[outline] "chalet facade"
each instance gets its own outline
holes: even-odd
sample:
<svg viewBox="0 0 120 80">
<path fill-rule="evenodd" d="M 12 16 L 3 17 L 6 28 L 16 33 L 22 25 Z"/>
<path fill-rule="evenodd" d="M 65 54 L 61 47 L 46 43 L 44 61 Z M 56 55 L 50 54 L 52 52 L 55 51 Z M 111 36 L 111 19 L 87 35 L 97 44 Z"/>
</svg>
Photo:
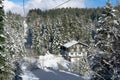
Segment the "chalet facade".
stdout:
<svg viewBox="0 0 120 80">
<path fill-rule="evenodd" d="M 60 52 L 62 56 L 66 59 L 71 61 L 72 58 L 80 58 L 78 57 L 85 55 L 83 54 L 87 49 L 87 45 L 84 44 L 74 40 L 71 41 L 62 45 L 61 47 L 61 51 Z"/>
</svg>

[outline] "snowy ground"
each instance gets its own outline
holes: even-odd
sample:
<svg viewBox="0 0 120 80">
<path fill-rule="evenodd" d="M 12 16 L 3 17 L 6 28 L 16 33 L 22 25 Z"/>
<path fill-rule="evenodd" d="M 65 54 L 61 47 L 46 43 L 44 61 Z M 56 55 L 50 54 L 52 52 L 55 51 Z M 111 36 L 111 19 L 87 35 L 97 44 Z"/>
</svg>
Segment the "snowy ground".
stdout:
<svg viewBox="0 0 120 80">
<path fill-rule="evenodd" d="M 25 57 L 24 61 L 21 66 L 22 70 L 23 70 L 23 74 L 21 75 L 23 79 L 24 80 L 85 80 L 79 76 L 79 75 L 71 73 L 70 71 L 69 73 L 70 68 L 70 64 L 71 66 L 70 62 L 69 62 L 65 60 L 61 57 L 55 56 L 51 54 L 47 54 L 44 56 L 38 56 L 40 57 L 36 59 L 34 58 L 29 58 Z"/>
</svg>

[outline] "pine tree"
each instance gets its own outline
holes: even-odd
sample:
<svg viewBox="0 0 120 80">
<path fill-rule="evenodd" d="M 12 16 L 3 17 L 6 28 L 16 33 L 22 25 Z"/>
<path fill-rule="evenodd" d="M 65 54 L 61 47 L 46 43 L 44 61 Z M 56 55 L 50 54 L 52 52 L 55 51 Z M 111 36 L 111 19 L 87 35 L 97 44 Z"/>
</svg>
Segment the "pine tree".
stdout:
<svg viewBox="0 0 120 80">
<path fill-rule="evenodd" d="M 108 0 L 107 5 L 104 10 L 101 17 L 99 19 L 96 32 L 98 34 L 95 36 L 96 42 L 95 47 L 96 47 L 98 52 L 95 55 L 92 60 L 93 64 L 91 66 L 92 71 L 93 69 L 94 75 L 92 76 L 92 80 L 118 80 L 120 79 L 119 75 L 120 77 L 120 69 L 119 67 L 120 63 L 120 59 L 117 57 L 120 57 L 120 51 L 117 51 L 119 50 L 113 47 L 120 47 L 120 43 L 119 45 L 115 45 L 115 43 L 119 42 L 120 38 L 120 30 L 119 26 L 120 28 L 119 14 L 118 16 L 119 12 L 117 10 L 113 9 L 113 8 Z"/>
<path fill-rule="evenodd" d="M 7 37 L 6 40 L 6 48 L 8 49 L 9 55 L 13 56 L 14 54 L 14 60 L 18 59 L 17 58 L 22 56 L 25 55 L 24 42 L 25 42 L 24 39 L 24 33 L 23 20 L 22 22 L 23 18 L 22 17 L 16 14 L 11 14 L 13 13 L 9 14 L 5 14 L 7 15 L 4 17 L 6 17 L 4 29 L 6 37 Z"/>
<path fill-rule="evenodd" d="M 15 63 L 18 61 L 23 60 L 20 58 L 22 58 L 24 54 L 25 56 L 24 41 L 24 33 L 23 20 L 22 22 L 23 18 L 19 15 L 11 13 L 7 14 L 4 16 L 5 21 L 4 19 L 4 23 L 3 27 L 4 26 L 2 31 L 5 31 L 3 32 L 5 36 L 4 45 L 4 52 L 3 52 L 5 56 L 4 58 L 5 66 L 6 66 L 5 69 L 5 74 L 2 75 L 5 77 L 0 80 L 12 80 L 12 78 L 17 74 L 13 73 L 15 72 L 14 70 L 16 66 Z"/>
<path fill-rule="evenodd" d="M 7 76 L 6 67 L 7 69 L 6 63 L 6 59 L 5 46 L 5 41 L 4 28 L 4 21 L 3 23 L 4 12 L 2 2 L 4 0 L 0 0 L 0 80 L 6 80 Z"/>
<path fill-rule="evenodd" d="M 60 39 L 61 37 L 59 29 L 60 31 L 60 27 L 57 21 L 57 18 L 56 20 L 54 19 L 51 20 L 50 17 L 46 17 L 48 18 L 43 22 L 42 22 L 40 27 L 36 27 L 32 28 L 33 36 L 34 34 L 33 39 L 33 49 L 37 52 L 35 53 L 41 54 L 45 54 L 46 52 L 47 51 L 48 51 L 53 54 L 58 54 L 59 53 L 59 49 L 58 46 L 59 48 L 61 41 Z"/>
</svg>

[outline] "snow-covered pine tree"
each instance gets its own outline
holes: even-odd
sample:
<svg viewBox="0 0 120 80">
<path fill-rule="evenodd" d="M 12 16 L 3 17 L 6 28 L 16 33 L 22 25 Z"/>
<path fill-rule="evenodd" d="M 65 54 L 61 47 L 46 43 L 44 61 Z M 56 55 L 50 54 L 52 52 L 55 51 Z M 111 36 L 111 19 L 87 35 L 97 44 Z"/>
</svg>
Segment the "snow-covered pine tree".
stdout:
<svg viewBox="0 0 120 80">
<path fill-rule="evenodd" d="M 37 27 L 34 25 L 35 24 L 31 22 L 31 23 L 28 24 L 31 25 L 30 28 L 31 26 L 32 36 L 33 34 L 32 39 L 32 47 L 34 51 L 35 54 L 39 55 L 44 54 L 44 51 L 42 47 L 41 48 L 42 44 L 40 44 L 44 42 L 41 41 L 41 34 L 40 36 L 41 28 L 42 27 Z M 41 53 L 41 51 L 42 51 L 42 52 Z"/>
<path fill-rule="evenodd" d="M 109 1 L 108 0 L 107 5 L 104 9 L 104 10 L 100 18 L 99 19 L 96 32 L 98 34 L 95 36 L 96 42 L 95 47 L 97 47 L 97 51 L 99 51 L 91 58 L 93 63 L 91 66 L 91 70 L 92 69 L 94 73 L 92 77 L 92 80 L 119 80 L 120 78 L 120 58 L 117 57 L 120 57 L 120 52 L 119 48 L 114 48 L 116 47 L 120 47 L 120 44 L 116 45 L 115 44 L 120 42 L 120 21 L 119 21 L 120 19 L 118 14 L 120 13 L 112 7 Z"/>
<path fill-rule="evenodd" d="M 24 39 L 24 33 L 23 20 L 22 22 L 23 18 L 19 15 L 10 13 L 11 14 L 7 13 L 9 14 L 6 14 L 6 18 L 5 23 L 6 23 L 4 28 L 5 32 L 6 37 L 7 35 L 6 42 L 6 47 L 10 53 L 11 57 L 15 58 L 11 61 L 14 61 L 23 56 L 24 54 L 25 56 L 24 42 L 25 42 Z"/>
<path fill-rule="evenodd" d="M 114 52 L 112 44 L 112 42 L 115 42 L 113 41 L 119 38 L 117 38 L 118 32 L 118 27 L 119 29 L 118 25 L 119 27 L 118 18 L 117 20 L 118 16 L 114 14 L 118 13 L 117 12 L 117 11 L 113 9 L 110 3 L 108 1 L 106 8 L 105 6 L 105 10 L 104 10 L 102 15 L 99 19 L 97 27 L 98 27 L 97 31 L 96 40 L 97 42 L 95 46 L 98 46 L 100 50 L 105 51 L 107 53 L 113 53 Z"/>
<path fill-rule="evenodd" d="M 40 27 L 36 27 L 32 28 L 33 36 L 33 49 L 37 52 L 35 53 L 41 54 L 45 54 L 47 50 L 48 51 L 51 52 L 49 53 L 58 54 L 59 53 L 59 49 L 58 46 L 59 48 L 61 41 L 60 39 L 61 37 L 59 29 L 60 30 L 59 22 L 58 24 L 57 19 L 56 20 L 54 19 L 51 20 L 50 17 L 46 17 L 48 18 L 42 23 Z"/>
<path fill-rule="evenodd" d="M 5 55 L 7 55 L 5 47 L 5 40 L 4 27 L 4 14 L 3 5 L 2 4 L 3 0 L 0 0 L 0 80 L 7 80 L 8 76 L 8 69 L 7 60 L 7 56 Z"/>
<path fill-rule="evenodd" d="M 4 22 L 4 35 L 6 36 L 5 38 L 5 42 L 4 46 L 5 44 L 5 50 L 6 56 L 5 60 L 6 58 L 6 64 L 10 67 L 7 67 L 7 71 L 9 72 L 9 76 L 6 77 L 8 78 L 4 80 L 12 80 L 12 78 L 17 74 L 13 73 L 16 71 L 14 71 L 16 66 L 15 63 L 20 61 L 23 59 L 21 59 L 25 54 L 24 41 L 25 43 L 24 38 L 24 30 L 23 23 L 23 19 L 20 15 L 14 14 L 10 12 L 6 14 L 4 18 L 5 19 Z"/>
<path fill-rule="evenodd" d="M 47 23 L 45 24 L 49 25 L 47 27 L 47 31 L 45 32 L 49 32 L 45 34 L 46 38 L 48 37 L 48 44 L 47 42 L 48 46 L 48 50 L 53 54 L 59 54 L 60 49 L 60 45 L 62 41 L 62 37 L 60 36 L 62 36 L 60 32 L 60 27 L 59 22 L 56 21 L 57 19 L 50 20 L 50 18 L 46 21 Z"/>
</svg>

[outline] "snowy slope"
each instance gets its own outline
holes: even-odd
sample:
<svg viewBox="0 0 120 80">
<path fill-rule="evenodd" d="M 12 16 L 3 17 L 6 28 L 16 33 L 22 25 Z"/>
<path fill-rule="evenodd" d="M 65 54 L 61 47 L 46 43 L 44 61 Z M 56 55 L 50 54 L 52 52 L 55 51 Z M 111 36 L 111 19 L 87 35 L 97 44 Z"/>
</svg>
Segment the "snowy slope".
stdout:
<svg viewBox="0 0 120 80">
<path fill-rule="evenodd" d="M 37 70 L 33 70 L 32 73 L 36 75 L 40 80 L 84 80 L 84 79 L 77 75 L 75 75 L 71 73 L 64 71 L 60 71 L 52 69 L 47 69 L 50 71 L 46 71 L 41 69 L 35 69 Z"/>
<path fill-rule="evenodd" d="M 24 79 L 22 80 L 85 80 L 79 76 L 79 75 L 71 73 L 66 71 L 60 70 L 59 72 L 59 70 L 44 68 L 45 69 L 38 68 L 36 69 L 34 69 L 30 71 L 31 70 L 27 70 L 23 71 L 24 74 L 20 76 Z"/>
<path fill-rule="evenodd" d="M 23 74 L 20 76 L 24 79 L 22 80 L 85 80 L 83 79 L 79 76 L 79 75 L 71 73 L 70 71 L 69 73 L 70 66 L 70 62 L 69 62 L 65 60 L 61 57 L 59 56 L 55 56 L 51 54 L 47 54 L 44 56 L 38 56 L 40 57 L 36 59 L 32 58 L 25 58 L 24 62 L 22 63 L 21 68 L 23 70 Z"/>
</svg>

